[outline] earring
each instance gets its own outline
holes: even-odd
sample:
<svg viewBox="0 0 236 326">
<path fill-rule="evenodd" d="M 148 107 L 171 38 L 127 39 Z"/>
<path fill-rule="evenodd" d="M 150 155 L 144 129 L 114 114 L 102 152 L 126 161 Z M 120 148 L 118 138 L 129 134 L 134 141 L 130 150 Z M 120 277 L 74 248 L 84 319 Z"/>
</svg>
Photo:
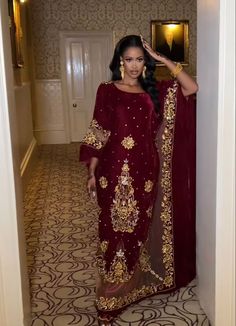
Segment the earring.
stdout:
<svg viewBox="0 0 236 326">
<path fill-rule="evenodd" d="M 124 63 L 122 59 L 120 62 L 120 68 L 119 68 L 122 80 L 124 79 Z"/>
<path fill-rule="evenodd" d="M 142 76 L 144 80 L 146 77 L 146 66 L 143 67 Z"/>
</svg>

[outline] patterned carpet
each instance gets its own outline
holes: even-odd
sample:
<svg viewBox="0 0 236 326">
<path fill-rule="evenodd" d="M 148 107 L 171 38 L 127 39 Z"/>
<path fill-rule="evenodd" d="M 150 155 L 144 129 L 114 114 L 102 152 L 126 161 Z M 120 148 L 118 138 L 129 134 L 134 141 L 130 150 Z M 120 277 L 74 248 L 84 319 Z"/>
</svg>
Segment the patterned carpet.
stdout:
<svg viewBox="0 0 236 326">
<path fill-rule="evenodd" d="M 96 249 L 96 239 L 97 227 L 96 223 L 98 208 L 89 200 L 85 189 L 86 175 L 86 169 L 78 162 L 79 144 L 71 144 L 69 145 L 47 145 L 41 146 L 38 161 L 27 189 L 24 203 L 28 264 L 31 286 L 32 308 L 32 326 L 60 326 L 79 325 L 84 326 L 97 325 L 94 304 L 95 269 L 94 256 Z M 158 296 L 152 297 L 132 306 L 115 321 L 113 325 L 150 326 L 156 325 L 167 326 L 206 326 L 210 325 L 196 298 L 196 287 L 193 283 L 177 292 L 167 296 Z"/>
</svg>

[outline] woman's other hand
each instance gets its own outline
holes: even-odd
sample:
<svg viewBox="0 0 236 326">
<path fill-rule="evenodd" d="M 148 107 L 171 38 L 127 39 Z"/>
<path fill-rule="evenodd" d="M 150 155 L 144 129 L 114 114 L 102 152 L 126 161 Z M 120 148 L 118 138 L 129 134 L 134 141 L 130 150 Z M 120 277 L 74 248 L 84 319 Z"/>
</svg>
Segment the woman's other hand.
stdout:
<svg viewBox="0 0 236 326">
<path fill-rule="evenodd" d="M 89 177 L 87 183 L 87 188 L 90 199 L 95 200 L 97 196 L 96 191 L 96 179 L 94 175 L 93 175 Z"/>
</svg>

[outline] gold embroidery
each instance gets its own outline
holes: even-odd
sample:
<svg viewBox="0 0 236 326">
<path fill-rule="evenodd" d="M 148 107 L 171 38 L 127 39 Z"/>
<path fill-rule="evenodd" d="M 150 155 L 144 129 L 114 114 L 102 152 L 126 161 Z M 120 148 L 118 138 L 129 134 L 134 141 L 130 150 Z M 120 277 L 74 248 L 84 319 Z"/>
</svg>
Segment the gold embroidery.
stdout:
<svg viewBox="0 0 236 326">
<path fill-rule="evenodd" d="M 163 278 L 161 277 L 151 269 L 150 256 L 148 254 L 147 249 L 143 247 L 140 254 L 139 261 L 140 269 L 144 272 L 149 272 L 155 277 L 159 280 L 163 281 Z"/>
<path fill-rule="evenodd" d="M 134 289 L 129 293 L 123 297 L 110 297 L 112 298 L 99 297 L 99 299 L 95 301 L 98 308 L 98 309 L 107 311 L 112 310 L 118 309 L 130 304 L 152 294 L 156 293 L 158 287 L 153 284 L 149 285 L 151 286 L 142 286 L 142 287 L 138 289 Z"/>
<path fill-rule="evenodd" d="M 151 218 L 152 216 L 153 206 L 150 206 L 146 211 L 148 217 Z"/>
<path fill-rule="evenodd" d="M 100 245 L 101 250 L 104 254 L 107 250 L 108 246 L 108 241 L 105 241 L 105 240 L 101 242 Z"/>
<path fill-rule="evenodd" d="M 153 182 L 151 180 L 147 180 L 146 182 L 145 180 L 145 184 L 144 188 L 146 192 L 151 192 L 153 187 Z"/>
<path fill-rule="evenodd" d="M 117 250 L 117 251 L 110 266 L 110 270 L 107 270 L 106 262 L 104 258 L 104 254 L 107 250 L 109 241 L 102 241 L 96 257 L 96 261 L 99 274 L 103 277 L 104 281 L 106 281 L 112 283 L 123 283 L 129 281 L 132 276 L 134 272 L 132 270 L 129 274 L 128 268 L 126 263 L 126 259 L 124 251 L 121 249 Z"/>
<path fill-rule="evenodd" d="M 172 178 L 171 174 L 172 168 L 172 162 L 173 144 L 174 134 L 175 112 L 176 100 L 177 82 L 175 81 L 172 88 L 171 87 L 167 90 L 167 94 L 165 99 L 164 110 L 165 127 L 162 136 L 162 140 L 161 149 L 163 157 L 163 161 L 161 165 L 161 170 L 162 174 L 161 185 L 162 192 L 161 193 L 161 212 L 160 216 L 163 223 L 163 228 L 164 230 L 162 238 L 163 242 L 162 246 L 163 260 L 166 272 L 165 277 L 163 283 L 166 287 L 171 287 L 174 283 L 174 261 L 173 238 L 173 224 L 172 217 L 173 213 L 172 208 Z"/>
<path fill-rule="evenodd" d="M 93 147 L 97 149 L 100 149 L 105 146 L 106 143 L 111 133 L 109 130 L 106 130 L 102 128 L 103 127 L 98 124 L 97 120 L 93 119 L 90 124 L 90 126 L 87 132 L 82 141 L 84 143 Z"/>
<path fill-rule="evenodd" d="M 126 260 L 124 252 L 120 249 L 121 250 L 117 251 L 110 268 L 110 271 L 106 274 L 104 276 L 105 280 L 112 283 L 123 283 L 129 281 L 132 276 L 133 272 L 132 271 L 129 275 L 128 269 L 126 264 Z"/>
<path fill-rule="evenodd" d="M 134 140 L 131 135 L 127 137 L 124 137 L 124 138 L 121 143 L 123 147 L 127 149 L 131 149 L 133 148 L 135 144 Z"/>
<path fill-rule="evenodd" d="M 96 262 L 99 274 L 102 276 L 104 276 L 106 273 L 106 263 L 103 257 L 103 254 L 97 254 L 96 258 Z M 100 249 L 102 250 L 101 246 Z"/>
<path fill-rule="evenodd" d="M 170 276 L 166 276 L 163 283 L 166 287 L 171 287 L 173 284 L 174 280 L 172 275 L 168 275 Z"/>
<path fill-rule="evenodd" d="M 129 167 L 128 162 L 129 161 L 125 160 L 122 169 L 121 176 L 118 177 L 118 183 L 115 189 L 115 199 L 113 199 L 113 203 L 111 206 L 111 213 L 112 223 L 114 231 L 118 231 L 131 233 L 133 232 L 138 220 L 139 210 L 137 206 L 137 202 L 134 198 L 134 190 L 132 186 L 132 182 L 133 180 L 129 173 Z"/>
<path fill-rule="evenodd" d="M 108 185 L 108 180 L 106 179 L 107 178 L 103 176 L 99 178 L 99 181 L 101 188 L 105 189 Z"/>
</svg>

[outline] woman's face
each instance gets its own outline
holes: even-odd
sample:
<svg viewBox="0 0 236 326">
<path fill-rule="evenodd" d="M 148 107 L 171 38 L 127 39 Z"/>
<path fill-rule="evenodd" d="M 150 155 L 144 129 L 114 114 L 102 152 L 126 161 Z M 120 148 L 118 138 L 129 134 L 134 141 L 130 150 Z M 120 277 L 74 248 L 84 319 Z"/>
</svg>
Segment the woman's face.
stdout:
<svg viewBox="0 0 236 326">
<path fill-rule="evenodd" d="M 145 62 L 144 59 L 144 54 L 142 49 L 138 47 L 129 47 L 124 53 L 122 57 L 122 59 L 124 63 L 124 68 L 125 74 L 129 77 L 133 79 L 137 79 L 142 73 Z"/>
</svg>

